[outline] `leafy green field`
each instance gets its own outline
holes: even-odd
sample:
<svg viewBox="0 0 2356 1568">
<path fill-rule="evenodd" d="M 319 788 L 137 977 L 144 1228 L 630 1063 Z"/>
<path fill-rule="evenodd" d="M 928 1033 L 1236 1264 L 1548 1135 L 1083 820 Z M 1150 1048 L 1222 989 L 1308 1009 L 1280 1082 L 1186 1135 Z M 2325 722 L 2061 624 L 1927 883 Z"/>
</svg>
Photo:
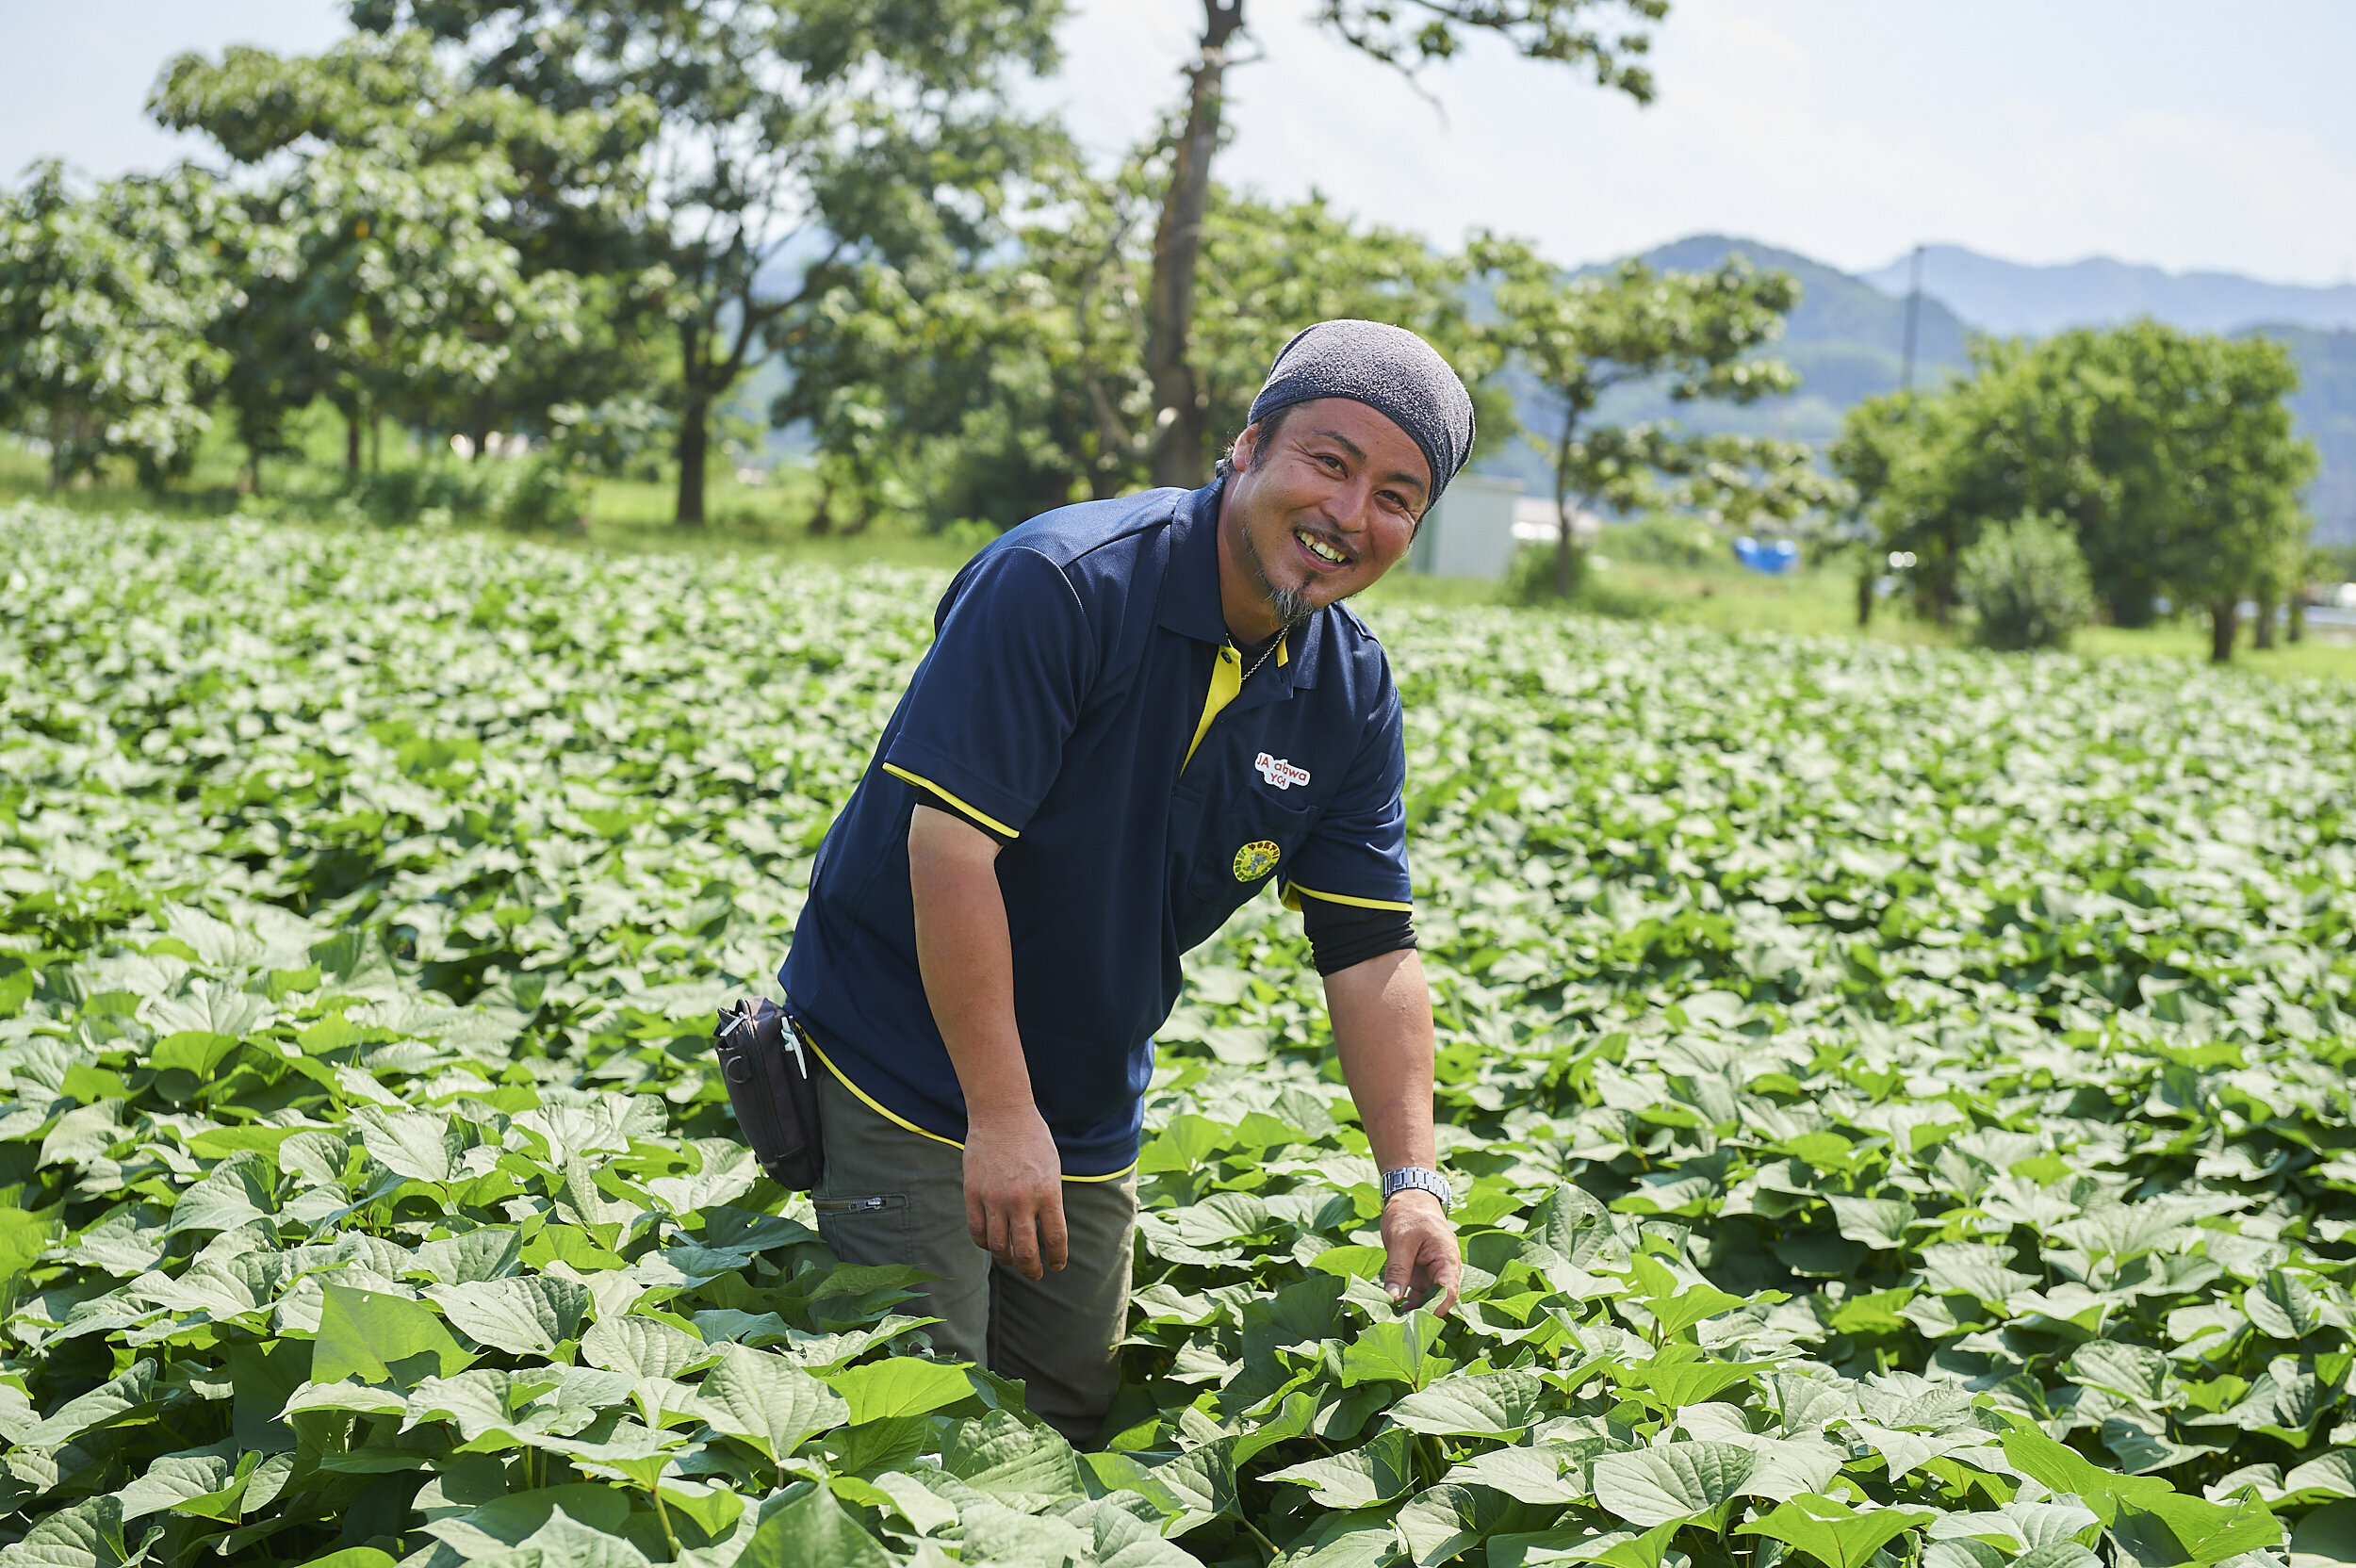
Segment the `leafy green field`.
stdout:
<svg viewBox="0 0 2356 1568">
<path fill-rule="evenodd" d="M 1860 641 L 1742 636 L 1388 600 L 1374 609 L 1407 695 L 1419 927 L 1440 1003 L 1443 1153 L 1461 1192 L 1472 1287 L 1458 1317 L 1396 1311 L 1374 1283 L 1374 1172 L 1331 1061 L 1297 918 L 1256 904 L 1195 957 L 1153 1092 L 1126 1387 L 1107 1452 L 1076 1455 L 985 1372 L 929 1360 L 899 1271 L 840 1267 L 738 1147 L 703 1041 L 715 1001 L 775 969 L 816 845 L 924 643 L 939 574 L 655 555 L 616 559 L 492 541 L 117 520 L 0 514 L 0 1464 L 7 1568 L 229 1563 L 736 1565 L 1608 1563 L 1616 1568 L 2079 1568 L 2225 1563 L 2356 1561 L 2350 911 L 2356 911 L 2356 689 L 2131 660 L 2004 659 Z"/>
</svg>

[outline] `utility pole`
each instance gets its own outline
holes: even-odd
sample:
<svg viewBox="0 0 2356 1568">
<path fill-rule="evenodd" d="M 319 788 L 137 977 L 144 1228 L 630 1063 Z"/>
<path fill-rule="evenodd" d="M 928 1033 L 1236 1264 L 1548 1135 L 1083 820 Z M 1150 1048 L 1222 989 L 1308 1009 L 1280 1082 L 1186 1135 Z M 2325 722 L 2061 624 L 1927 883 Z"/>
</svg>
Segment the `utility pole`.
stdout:
<svg viewBox="0 0 2356 1568">
<path fill-rule="evenodd" d="M 1912 253 L 1909 291 L 1907 296 L 1903 351 L 1902 390 L 1910 394 L 1914 384 L 1922 263 L 1924 247 L 1919 243 Z"/>
</svg>

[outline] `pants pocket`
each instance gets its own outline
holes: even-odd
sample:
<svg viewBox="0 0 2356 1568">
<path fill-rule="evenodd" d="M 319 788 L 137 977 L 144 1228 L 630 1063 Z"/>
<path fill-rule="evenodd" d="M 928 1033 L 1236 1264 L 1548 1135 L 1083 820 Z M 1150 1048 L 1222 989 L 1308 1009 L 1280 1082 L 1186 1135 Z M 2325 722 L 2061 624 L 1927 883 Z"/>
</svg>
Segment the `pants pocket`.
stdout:
<svg viewBox="0 0 2356 1568">
<path fill-rule="evenodd" d="M 912 1263 L 909 1223 L 911 1209 L 908 1195 L 893 1193 L 830 1197 L 813 1200 L 821 1239 L 842 1263 L 868 1267 Z"/>
<path fill-rule="evenodd" d="M 830 1198 L 814 1200 L 814 1207 L 820 1216 L 871 1215 L 907 1209 L 908 1198 L 902 1194 L 884 1194 L 859 1197 Z"/>
</svg>

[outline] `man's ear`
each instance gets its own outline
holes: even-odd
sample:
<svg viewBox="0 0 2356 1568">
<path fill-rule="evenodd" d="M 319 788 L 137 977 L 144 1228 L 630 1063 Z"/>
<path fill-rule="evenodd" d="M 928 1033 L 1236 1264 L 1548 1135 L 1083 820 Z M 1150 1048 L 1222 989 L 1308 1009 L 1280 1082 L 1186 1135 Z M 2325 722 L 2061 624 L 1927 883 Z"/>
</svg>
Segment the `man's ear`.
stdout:
<svg viewBox="0 0 2356 1568">
<path fill-rule="evenodd" d="M 1255 421 L 1245 428 L 1236 437 L 1234 449 L 1233 466 L 1240 471 L 1255 468 L 1265 430 L 1264 422 Z"/>
</svg>

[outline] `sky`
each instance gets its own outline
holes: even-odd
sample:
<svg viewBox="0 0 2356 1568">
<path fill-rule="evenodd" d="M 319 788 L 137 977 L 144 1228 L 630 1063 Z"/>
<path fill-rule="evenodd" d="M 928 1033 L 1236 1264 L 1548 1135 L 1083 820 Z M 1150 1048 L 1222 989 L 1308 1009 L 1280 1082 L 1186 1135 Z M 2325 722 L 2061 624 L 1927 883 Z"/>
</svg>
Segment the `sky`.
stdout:
<svg viewBox="0 0 2356 1568">
<path fill-rule="evenodd" d="M 1314 0 L 1246 0 L 1255 61 L 1230 72 L 1233 144 L 1220 155 L 1219 177 L 1283 198 L 1319 188 L 1343 210 L 1452 246 L 1475 226 L 1528 237 L 1566 265 L 1606 259 L 1701 231 L 1778 244 L 1852 270 L 1883 265 L 1921 242 L 1950 242 L 2016 261 L 2057 264 L 2091 255 L 2311 285 L 2356 281 L 2356 100 L 2344 76 L 2356 53 L 2356 7 L 2344 0 L 2269 0 L 2235 8 L 2177 0 L 1675 0 L 1653 52 L 1660 97 L 1642 109 L 1570 68 L 1525 61 L 1486 41 L 1423 77 L 1429 100 L 1313 25 Z M 317 50 L 342 30 L 335 0 L 0 0 L 0 178 L 46 155 L 99 175 L 157 166 L 191 150 L 144 121 L 142 102 L 161 65 L 176 52 L 247 41 L 285 50 Z M 1179 95 L 1202 0 L 1076 0 L 1058 76 L 1025 90 L 1036 106 L 1061 109 L 1084 144 L 1105 158 L 1150 132 Z"/>
</svg>

